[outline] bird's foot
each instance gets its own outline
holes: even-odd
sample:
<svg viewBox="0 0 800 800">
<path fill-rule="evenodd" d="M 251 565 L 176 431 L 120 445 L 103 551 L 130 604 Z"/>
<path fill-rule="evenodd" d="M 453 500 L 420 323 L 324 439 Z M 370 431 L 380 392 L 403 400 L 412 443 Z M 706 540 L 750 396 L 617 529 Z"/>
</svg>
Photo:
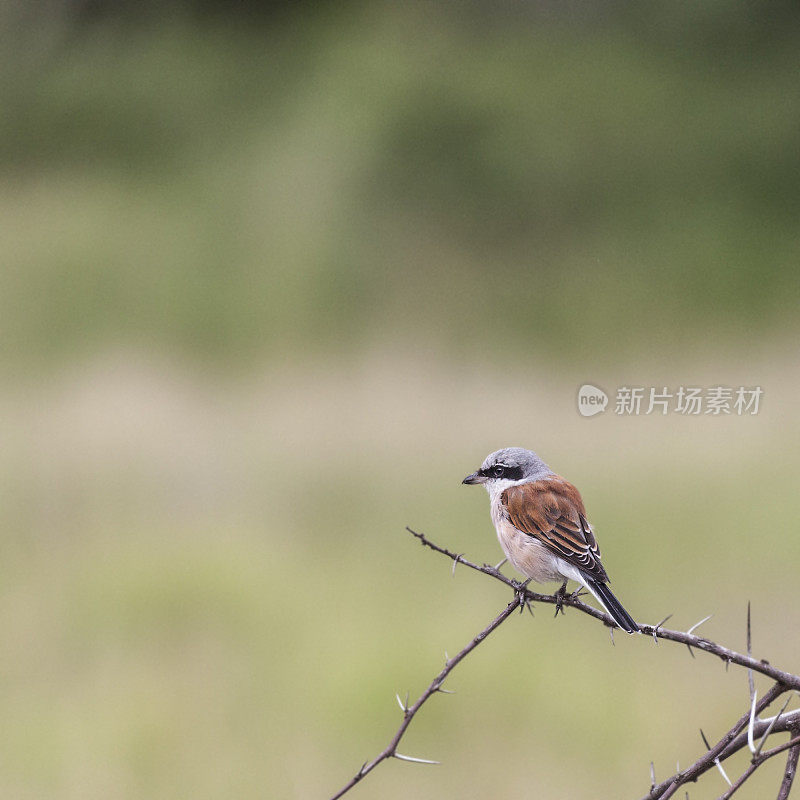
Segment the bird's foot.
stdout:
<svg viewBox="0 0 800 800">
<path fill-rule="evenodd" d="M 556 599 L 555 606 L 555 617 L 557 617 L 559 613 L 564 614 L 563 603 L 566 596 L 567 581 L 565 580 L 559 588 L 554 594 Z"/>
<path fill-rule="evenodd" d="M 531 607 L 530 602 L 526 594 L 526 590 L 531 578 L 530 578 L 523 582 L 514 581 L 513 585 L 518 599 L 520 609 L 520 613 L 524 613 L 526 606 L 533 616 L 533 611 Z"/>
</svg>

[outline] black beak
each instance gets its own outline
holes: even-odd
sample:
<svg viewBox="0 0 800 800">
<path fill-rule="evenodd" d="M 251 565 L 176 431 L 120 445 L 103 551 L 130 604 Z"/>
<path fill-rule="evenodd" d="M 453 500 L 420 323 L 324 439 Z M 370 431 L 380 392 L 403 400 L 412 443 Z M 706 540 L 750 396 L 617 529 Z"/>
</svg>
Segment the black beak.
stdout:
<svg viewBox="0 0 800 800">
<path fill-rule="evenodd" d="M 480 475 L 478 472 L 474 472 L 463 479 L 462 484 L 473 485 L 485 483 L 486 479 L 485 477 Z"/>
</svg>

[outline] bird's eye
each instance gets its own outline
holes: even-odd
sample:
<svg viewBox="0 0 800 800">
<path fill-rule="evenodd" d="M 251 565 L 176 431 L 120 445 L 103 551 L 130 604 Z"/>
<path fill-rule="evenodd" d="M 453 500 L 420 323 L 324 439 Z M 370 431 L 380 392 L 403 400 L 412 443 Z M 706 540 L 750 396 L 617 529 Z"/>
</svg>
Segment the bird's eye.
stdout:
<svg viewBox="0 0 800 800">
<path fill-rule="evenodd" d="M 505 467 L 501 465 L 496 465 L 492 470 L 492 474 L 494 478 L 502 478 L 505 472 Z"/>
</svg>

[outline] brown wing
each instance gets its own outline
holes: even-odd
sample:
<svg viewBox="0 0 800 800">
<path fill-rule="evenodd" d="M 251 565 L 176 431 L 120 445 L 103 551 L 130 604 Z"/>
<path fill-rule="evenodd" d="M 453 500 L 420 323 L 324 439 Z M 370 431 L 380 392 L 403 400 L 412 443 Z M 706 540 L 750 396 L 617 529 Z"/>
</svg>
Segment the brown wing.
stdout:
<svg viewBox="0 0 800 800">
<path fill-rule="evenodd" d="M 514 527 L 538 540 L 557 556 L 599 581 L 607 581 L 608 577 L 600 561 L 600 551 L 590 525 L 586 519 L 584 506 L 578 490 L 571 484 L 559 476 L 553 476 L 542 480 L 510 487 L 502 493 L 501 500 L 509 520 Z"/>
</svg>

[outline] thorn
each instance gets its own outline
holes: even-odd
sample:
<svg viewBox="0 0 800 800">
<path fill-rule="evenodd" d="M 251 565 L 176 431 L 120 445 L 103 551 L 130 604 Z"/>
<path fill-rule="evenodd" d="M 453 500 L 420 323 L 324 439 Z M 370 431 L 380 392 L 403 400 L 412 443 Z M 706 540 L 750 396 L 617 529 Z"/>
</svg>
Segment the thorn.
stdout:
<svg viewBox="0 0 800 800">
<path fill-rule="evenodd" d="M 692 635 L 693 633 L 699 626 L 713 617 L 713 614 L 710 614 L 702 619 L 690 628 L 687 632 L 688 635 Z"/>
<path fill-rule="evenodd" d="M 656 782 L 654 763 L 652 760 L 650 763 L 651 786 L 651 792 L 655 788 Z"/>
<path fill-rule="evenodd" d="M 446 664 L 449 664 L 450 658 L 449 660 L 449 656 L 447 650 L 444 651 Z"/>
<path fill-rule="evenodd" d="M 610 628 L 609 629 L 610 637 L 612 646 L 615 646 L 614 633 L 614 628 L 612 627 Z"/>
<path fill-rule="evenodd" d="M 753 758 L 757 758 L 760 754 L 763 747 L 774 726 L 785 710 L 791 700 L 791 695 L 786 701 L 778 714 L 770 722 L 758 746 Z"/>
<path fill-rule="evenodd" d="M 670 613 L 655 626 L 653 630 L 653 638 L 655 643 L 658 644 L 657 632 L 660 627 L 674 615 Z"/>
<path fill-rule="evenodd" d="M 751 753 L 755 754 L 754 731 L 756 703 L 757 693 L 753 692 L 751 707 L 747 736 L 748 746 L 751 752 Z"/>
<path fill-rule="evenodd" d="M 705 622 L 712 618 L 714 614 L 710 614 L 702 619 L 698 622 L 688 629 L 687 634 L 691 636 L 696 629 Z M 691 646 L 687 643 L 687 647 L 693 659 L 695 656 Z"/>
<path fill-rule="evenodd" d="M 408 756 L 395 752 L 392 757 L 405 761 L 417 763 L 430 764 L 440 764 L 441 762 L 433 760 L 426 759 Z"/>
<path fill-rule="evenodd" d="M 441 693 L 449 694 L 453 694 L 457 693 L 453 690 L 450 690 L 441 688 L 437 688 L 437 691 Z"/>
<path fill-rule="evenodd" d="M 747 610 L 747 652 L 748 656 L 752 657 L 751 626 L 751 606 L 750 601 L 748 601 Z M 752 668 L 748 668 L 748 680 L 750 695 L 753 699 L 755 691 Z"/>
<path fill-rule="evenodd" d="M 403 703 L 399 695 L 399 693 L 396 693 L 396 699 L 398 704 L 400 708 L 403 711 L 404 715 L 407 711 L 407 707 Z"/>
<path fill-rule="evenodd" d="M 457 564 L 458 564 L 460 559 L 463 555 L 463 553 L 459 554 L 458 554 L 454 557 L 453 562 L 451 576 L 454 577 Z"/>
<path fill-rule="evenodd" d="M 714 762 L 718 769 L 720 773 L 730 788 L 731 785 L 732 787 L 732 783 L 721 764 L 720 759 L 715 757 Z"/>
<path fill-rule="evenodd" d="M 358 778 L 363 777 L 365 768 L 366 768 L 368 762 L 365 761 L 360 768 L 358 772 Z"/>
<path fill-rule="evenodd" d="M 729 786 L 733 786 L 729 778 L 725 772 L 722 766 L 718 757 L 714 759 L 714 763 Z M 700 733 L 703 741 L 708 751 L 712 750 L 705 735 L 702 729 L 700 729 Z"/>
<path fill-rule="evenodd" d="M 501 561 L 496 564 L 493 568 L 495 571 L 499 571 L 502 566 L 506 563 L 508 559 L 504 557 Z"/>
<path fill-rule="evenodd" d="M 676 773 L 680 773 L 680 767 L 679 760 L 676 760 Z"/>
<path fill-rule="evenodd" d="M 748 600 L 747 609 L 747 649 L 748 655 L 752 655 L 751 642 L 751 604 Z"/>
</svg>

